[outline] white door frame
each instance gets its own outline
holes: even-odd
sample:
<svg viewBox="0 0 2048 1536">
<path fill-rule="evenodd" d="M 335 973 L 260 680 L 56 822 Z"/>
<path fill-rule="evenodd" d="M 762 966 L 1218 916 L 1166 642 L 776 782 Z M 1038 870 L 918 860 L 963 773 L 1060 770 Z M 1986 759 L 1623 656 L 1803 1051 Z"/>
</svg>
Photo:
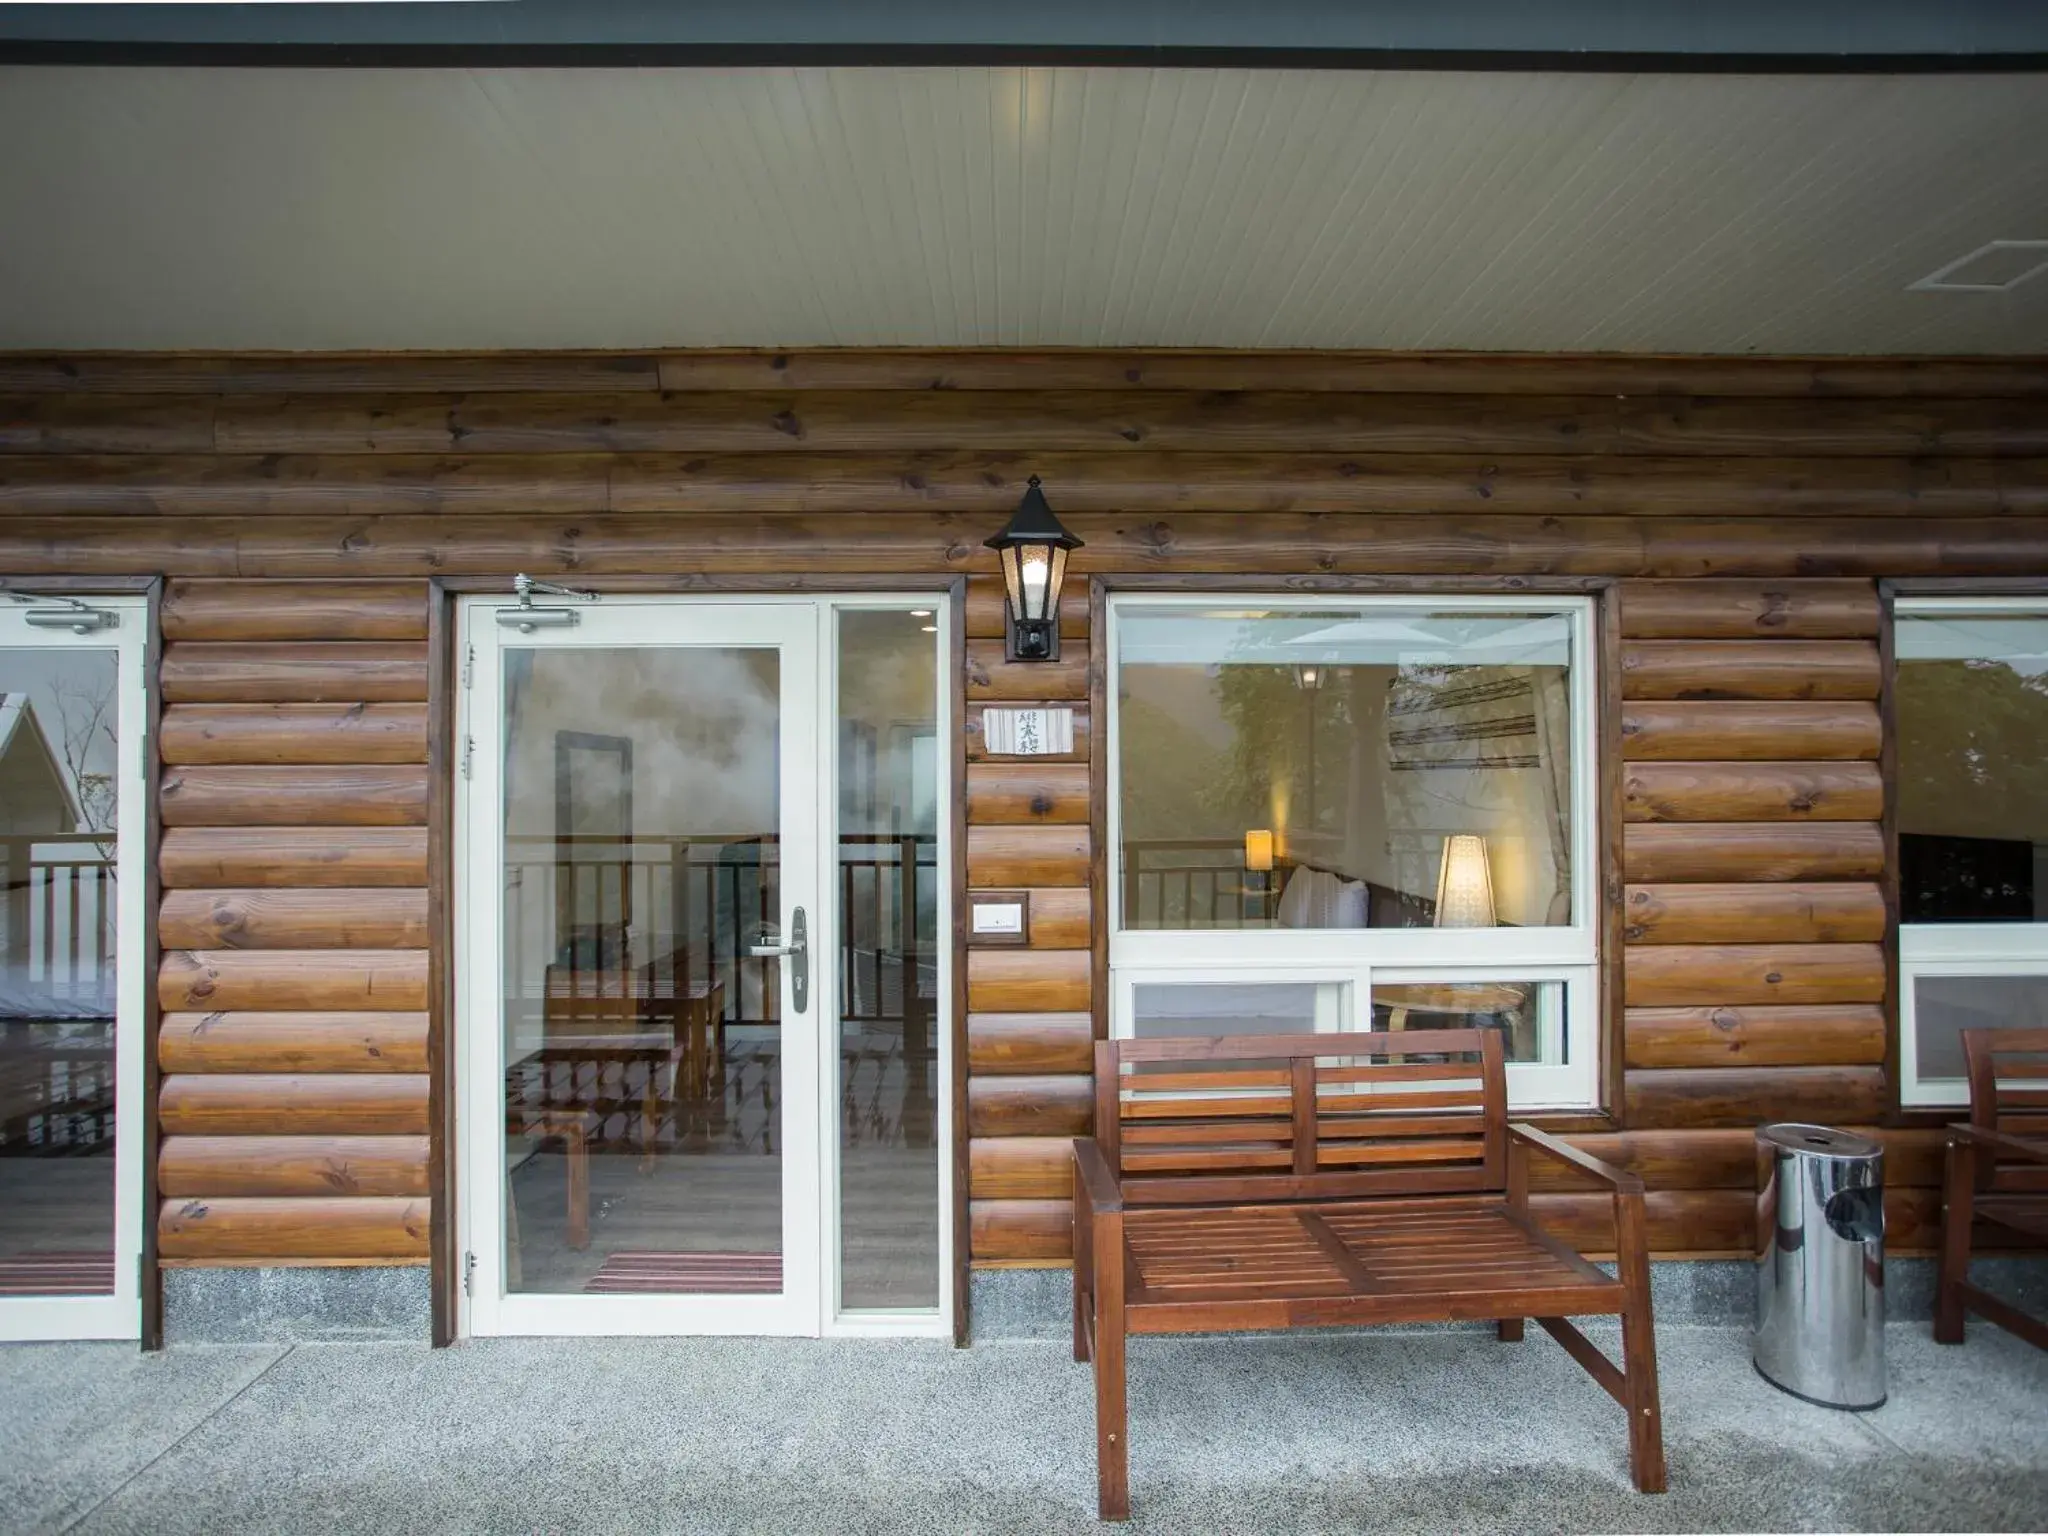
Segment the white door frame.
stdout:
<svg viewBox="0 0 2048 1536">
<path fill-rule="evenodd" d="M 935 613 L 937 655 L 948 655 L 949 605 L 941 593 L 828 596 L 623 594 L 573 606 L 577 623 L 524 636 L 496 619 L 517 601 L 494 597 L 460 599 L 457 630 L 466 684 L 459 693 L 457 732 L 468 768 L 454 783 L 456 1132 L 461 1186 L 457 1207 L 467 1281 L 457 1299 L 461 1334 L 844 1334 L 949 1335 L 951 1330 L 951 963 L 951 774 L 939 773 L 939 1150 L 939 1309 L 842 1313 L 838 1306 L 839 1203 L 836 1119 L 839 1022 L 836 739 L 837 613 L 842 609 L 929 606 Z M 811 1006 L 782 1019 L 783 1294 L 777 1296 L 506 1294 L 502 1194 L 506 1162 L 501 1016 L 502 884 L 499 833 L 503 759 L 502 660 L 507 647 L 776 646 L 781 650 L 781 922 L 786 932 L 795 907 L 805 908 L 811 929 Z M 941 743 L 952 743 L 951 694 L 941 665 L 935 704 Z M 813 857 L 793 862 L 788 852 L 807 847 Z"/>
<path fill-rule="evenodd" d="M 145 902 L 150 786 L 146 781 L 148 598 L 133 594 L 80 596 L 79 602 L 116 615 L 113 627 L 84 634 L 30 627 L 24 617 L 31 606 L 62 606 L 63 599 L 28 605 L 0 602 L 0 649 L 113 650 L 116 657 L 118 796 L 116 812 L 116 955 L 114 1219 L 114 1277 L 111 1295 L 8 1297 L 0 1300 L 0 1341 L 140 1338 L 140 1260 L 144 1224 L 154 1216 L 143 1209 L 142 1184 L 145 1119 L 145 1037 L 150 977 L 144 975 L 150 915 Z"/>
</svg>

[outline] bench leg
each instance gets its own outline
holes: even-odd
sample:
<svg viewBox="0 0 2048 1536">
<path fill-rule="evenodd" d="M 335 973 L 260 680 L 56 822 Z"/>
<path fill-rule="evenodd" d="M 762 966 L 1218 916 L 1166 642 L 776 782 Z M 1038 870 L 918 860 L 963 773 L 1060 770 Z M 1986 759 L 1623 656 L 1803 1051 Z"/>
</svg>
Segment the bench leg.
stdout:
<svg viewBox="0 0 2048 1536">
<path fill-rule="evenodd" d="M 1942 1233 L 1936 1310 L 1932 1337 L 1941 1344 L 1964 1343 L 1966 1307 L 1964 1288 L 1968 1273 L 1971 1224 L 1974 1217 L 1975 1150 L 1972 1144 L 1951 1141 L 1946 1148 Z"/>
<path fill-rule="evenodd" d="M 1629 1416 L 1629 1441 L 1632 1481 L 1641 1493 L 1664 1493 L 1667 1477 L 1661 1430 L 1661 1418 L 1642 1194 L 1617 1195 L 1617 1267 L 1627 1289 L 1626 1307 L 1622 1315 L 1624 1386 L 1624 1406 Z"/>
<path fill-rule="evenodd" d="M 1124 1308 L 1124 1259 L 1120 1219 L 1097 1215 L 1091 1236 L 1096 1252 L 1107 1260 L 1095 1267 L 1094 1282 L 1095 1337 L 1093 1354 L 1096 1400 L 1099 1517 L 1106 1521 L 1121 1521 L 1129 1518 L 1126 1346 Z"/>
<path fill-rule="evenodd" d="M 1073 1269 L 1072 1345 L 1075 1362 L 1087 1363 L 1091 1357 L 1089 1341 L 1089 1320 L 1093 1302 L 1093 1295 L 1088 1276 L 1090 1261 L 1086 1254 L 1077 1252 Z"/>
<path fill-rule="evenodd" d="M 1528 1217 L 1528 1147 L 1519 1137 L 1509 1137 L 1507 1203 L 1511 1211 L 1524 1220 Z M 1497 1319 L 1497 1337 L 1504 1342 L 1521 1342 L 1524 1337 L 1525 1319 L 1517 1317 Z"/>
<path fill-rule="evenodd" d="M 1090 1359 L 1088 1322 L 1093 1304 L 1092 1279 L 1093 1246 L 1092 1239 L 1092 1212 L 1078 1170 L 1074 1180 L 1074 1208 L 1076 1215 L 1073 1224 L 1072 1309 L 1073 1359 L 1085 1364 Z"/>
</svg>

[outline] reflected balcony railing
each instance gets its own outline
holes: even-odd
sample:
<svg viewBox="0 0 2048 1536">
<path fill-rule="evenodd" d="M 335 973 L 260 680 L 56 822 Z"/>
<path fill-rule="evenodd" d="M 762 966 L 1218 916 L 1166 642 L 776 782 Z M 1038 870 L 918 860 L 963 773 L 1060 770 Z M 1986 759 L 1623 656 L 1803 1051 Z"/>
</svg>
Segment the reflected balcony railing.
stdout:
<svg viewBox="0 0 2048 1536">
<path fill-rule="evenodd" d="M 508 837 L 505 903 L 507 998 L 537 1005 L 547 985 L 566 995 L 596 997 L 629 983 L 667 995 L 685 995 L 709 982 L 722 987 L 724 1024 L 766 1025 L 780 1018 L 780 962 L 747 955 L 751 934 L 780 917 L 779 846 L 774 838 L 715 836 Z M 937 845 L 930 836 L 842 835 L 838 860 L 840 1017 L 845 1021 L 925 1023 L 934 1011 L 937 989 L 936 955 L 928 937 L 936 929 Z"/>
<path fill-rule="evenodd" d="M 108 834 L 0 836 L 0 1156 L 48 1156 L 100 1151 L 112 1146 L 114 1105 L 114 1024 L 118 954 L 115 837 Z"/>
</svg>

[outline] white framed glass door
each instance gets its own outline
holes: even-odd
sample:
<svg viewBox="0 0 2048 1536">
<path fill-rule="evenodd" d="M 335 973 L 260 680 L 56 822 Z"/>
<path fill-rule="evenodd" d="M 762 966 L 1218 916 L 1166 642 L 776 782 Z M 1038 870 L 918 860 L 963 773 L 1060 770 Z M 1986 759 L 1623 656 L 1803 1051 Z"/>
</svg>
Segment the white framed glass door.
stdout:
<svg viewBox="0 0 2048 1536">
<path fill-rule="evenodd" d="M 532 623 L 512 600 L 465 601 L 457 804 L 457 1061 L 466 1283 L 464 1326 L 469 1333 L 937 1333 L 946 1326 L 948 1053 L 945 1036 L 947 897 L 940 671 L 945 616 L 927 599 L 713 598 L 648 596 L 560 602 L 552 622 Z"/>
<path fill-rule="evenodd" d="M 0 602 L 0 1086 L 0 1340 L 133 1339 L 139 1336 L 146 988 L 144 871 L 147 794 L 144 771 L 148 605 L 143 597 L 42 598 L 19 592 Z"/>
</svg>

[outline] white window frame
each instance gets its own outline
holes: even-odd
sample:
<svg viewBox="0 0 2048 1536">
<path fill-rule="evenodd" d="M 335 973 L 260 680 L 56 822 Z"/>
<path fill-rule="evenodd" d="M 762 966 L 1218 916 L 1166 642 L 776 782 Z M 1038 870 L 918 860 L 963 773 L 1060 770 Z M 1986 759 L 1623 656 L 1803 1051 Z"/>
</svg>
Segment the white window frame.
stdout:
<svg viewBox="0 0 2048 1536">
<path fill-rule="evenodd" d="M 1517 1109 L 1596 1107 L 1601 1043 L 1597 743 L 1598 719 L 1591 598 L 1537 594 L 1323 594 L 1300 596 L 1247 592 L 1197 594 L 1110 593 L 1106 606 L 1107 840 L 1111 1033 L 1124 1038 L 1132 1032 L 1133 987 L 1146 983 L 1329 981 L 1347 984 L 1346 1017 L 1367 1020 L 1374 977 L 1384 984 L 1547 981 L 1566 982 L 1562 1061 L 1508 1064 L 1509 1101 Z M 1205 610 L 1232 606 L 1274 612 L 1352 609 L 1402 612 L 1559 614 L 1570 624 L 1572 876 L 1570 924 L 1551 927 L 1472 929 L 1124 929 L 1121 809 L 1119 612 L 1137 609 Z"/>
<path fill-rule="evenodd" d="M 1899 960 L 1900 1102 L 1905 1107 L 1968 1107 L 1970 1085 L 1965 1077 L 1922 1077 L 1918 1071 L 1917 983 L 1920 978 L 1969 978 L 2048 977 L 2048 922 L 1952 923 L 1909 923 L 1902 920 L 1898 927 Z M 1893 600 L 1893 620 L 1960 615 L 1983 618 L 2008 617 L 2048 619 L 2048 599 L 1986 594 L 1914 597 L 1902 595 Z"/>
<path fill-rule="evenodd" d="M 0 649 L 109 650 L 115 652 L 117 721 L 116 908 L 115 1132 L 112 1294 L 78 1296 L 31 1296 L 0 1299 L 0 1341 L 133 1340 L 141 1335 L 140 1264 L 144 1224 L 154 1216 L 144 1211 L 142 1185 L 146 1105 L 144 1075 L 148 994 L 154 979 L 146 975 L 147 939 L 153 918 L 145 903 L 150 787 L 144 770 L 148 716 L 147 656 L 150 601 L 143 595 L 78 595 L 78 602 L 116 615 L 112 627 L 84 634 L 30 627 L 22 616 L 32 607 L 63 605 L 59 598 L 30 604 L 0 603 Z"/>
</svg>

